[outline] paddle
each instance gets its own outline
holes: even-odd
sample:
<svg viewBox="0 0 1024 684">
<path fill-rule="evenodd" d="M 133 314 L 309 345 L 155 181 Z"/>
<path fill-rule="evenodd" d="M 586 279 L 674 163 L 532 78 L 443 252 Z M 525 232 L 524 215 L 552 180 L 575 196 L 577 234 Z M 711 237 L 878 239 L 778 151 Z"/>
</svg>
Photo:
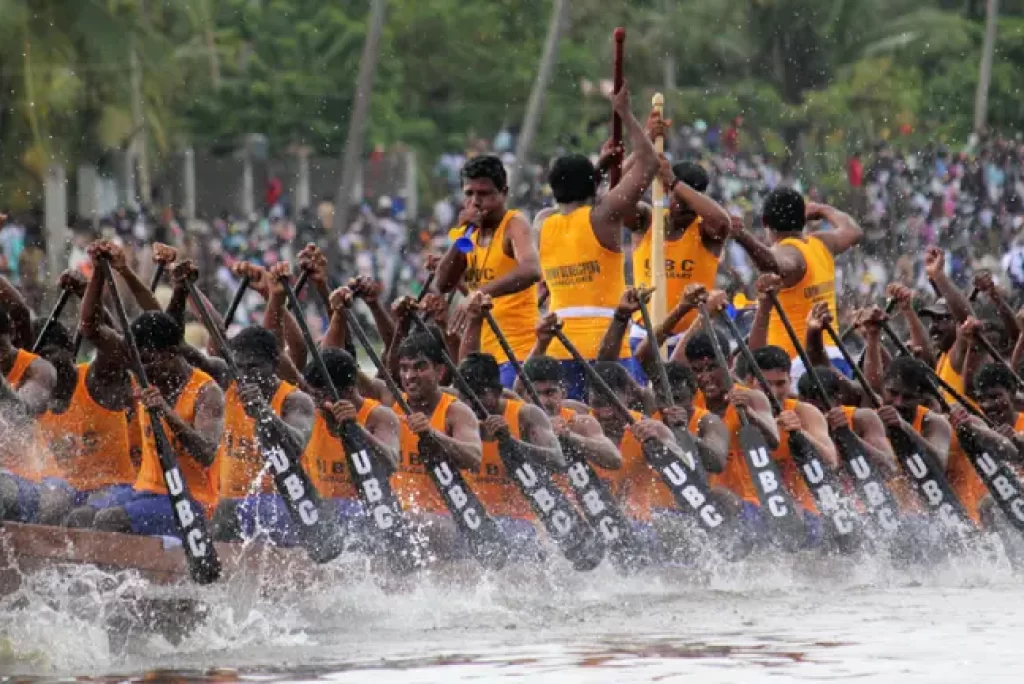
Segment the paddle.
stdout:
<svg viewBox="0 0 1024 684">
<path fill-rule="evenodd" d="M 682 454 L 677 454 L 659 440 L 653 438 L 644 441 L 642 446 L 645 457 L 649 465 L 658 472 L 681 508 L 693 511 L 699 524 L 711 534 L 725 521 L 710 496 L 706 481 L 702 480 L 696 465 L 697 449 L 691 438 L 686 442 L 689 432 L 684 435 L 676 435 L 677 443 L 681 436 L 684 442 L 679 443 Z M 637 422 L 632 413 L 611 388 L 583 356 L 559 327 L 555 331 L 555 336 L 584 371 L 591 385 L 601 392 L 628 425 L 633 426 Z"/>
<path fill-rule="evenodd" d="M 64 289 L 55 305 L 51 311 L 33 344 L 30 350 L 33 353 L 37 353 L 41 345 L 47 334 L 59 317 L 73 294 L 71 289 Z"/>
<path fill-rule="evenodd" d="M 249 276 L 244 276 L 240 281 L 234 293 L 228 308 L 223 317 L 223 327 L 226 332 L 232 325 L 238 309 L 248 289 L 250 281 Z"/>
<path fill-rule="evenodd" d="M 221 573 L 221 564 L 206 525 L 206 520 L 200 507 L 192 502 L 187 483 L 178 466 L 177 457 L 165 432 L 161 410 L 152 408 L 147 410 L 151 425 L 158 458 L 174 514 L 175 525 L 182 542 L 191 579 L 200 584 L 208 584 L 217 580 Z M 98 264 L 100 272 L 110 286 L 111 294 L 129 353 L 133 371 L 142 389 L 148 388 L 149 384 L 138 348 L 123 303 L 116 287 L 109 261 L 103 257 Z"/>
<path fill-rule="evenodd" d="M 618 570 L 626 572 L 637 570 L 649 560 L 635 537 L 631 523 L 619 507 L 606 483 L 602 480 L 577 446 L 567 437 L 559 437 L 559 442 L 570 463 L 567 469 L 567 479 L 589 524 L 599 532 L 610 553 L 612 561 Z M 490 327 L 533 403 L 542 408 L 540 396 L 532 381 L 527 375 L 491 311 L 484 309 L 484 318 Z"/>
<path fill-rule="evenodd" d="M 502 530 L 489 515 L 472 490 L 466 483 L 460 470 L 451 466 L 445 455 L 443 446 L 430 432 L 419 436 L 419 457 L 427 465 L 426 472 L 433 482 L 474 557 L 485 567 L 496 570 L 501 568 L 507 563 L 509 555 L 509 545 Z M 386 369 L 354 313 L 346 306 L 345 313 L 348 327 L 364 349 L 399 407 L 406 416 L 414 413 L 405 396 Z"/>
<path fill-rule="evenodd" d="M 312 482 L 301 464 L 302 446 L 278 424 L 266 399 L 261 396 L 258 408 L 259 418 L 254 421 L 256 434 L 265 459 L 269 462 L 277 490 L 282 498 L 293 522 L 298 528 L 309 557 L 315 562 L 321 564 L 331 561 L 342 553 L 344 545 L 339 527 L 322 514 L 321 500 Z M 238 388 L 241 382 L 241 375 L 231 350 L 222 332 L 213 319 L 194 282 L 186 278 L 185 283 L 191 300 L 216 347 L 219 349 L 228 369 L 228 375 Z"/>
<path fill-rule="evenodd" d="M 871 514 L 873 520 L 887 533 L 892 533 L 899 527 L 898 507 L 882 477 L 878 475 L 867 456 L 862 444 L 850 425 L 848 424 L 831 431 L 833 438 L 862 501 Z M 827 411 L 834 408 L 835 404 L 829 396 L 787 314 L 781 305 L 775 291 L 770 290 L 768 294 L 769 300 L 779 317 L 811 380 L 813 388 Z M 805 464 L 801 464 L 801 470 L 810 487 L 812 473 Z"/>
<path fill-rule="evenodd" d="M 751 424 L 745 408 L 736 407 L 741 427 L 738 438 L 762 511 L 767 511 L 766 520 L 773 541 L 787 548 L 792 547 L 805 528 L 803 520 L 798 517 L 796 507 L 790 494 L 786 491 L 778 464 L 770 457 L 771 450 L 759 428 Z M 705 304 L 699 303 L 699 309 L 704 328 L 708 335 L 719 367 L 725 372 L 727 385 L 731 387 L 736 384 L 724 353 L 721 347 L 710 315 Z M 800 530 L 799 535 L 794 532 Z"/>
<path fill-rule="evenodd" d="M 155 292 L 158 287 L 166 269 L 166 263 L 162 260 L 157 263 L 156 268 L 152 277 L 149 288 L 151 292 Z"/>
<path fill-rule="evenodd" d="M 506 430 L 497 435 L 498 451 L 507 471 L 544 525 L 547 532 L 576 570 L 583 571 L 591 570 L 599 565 L 604 555 L 604 547 L 594 530 L 582 519 L 561 490 L 553 482 L 548 470 L 526 456 L 520 443 Z M 479 419 L 483 420 L 490 414 L 473 389 L 464 380 L 439 339 L 442 359 L 462 395 Z M 420 330 L 433 337 L 433 333 L 417 311 L 411 311 L 412 320 Z"/>
<path fill-rule="evenodd" d="M 391 488 L 388 470 L 375 455 L 374 450 L 362 428 L 353 422 L 347 421 L 338 426 L 339 436 L 348 464 L 351 479 L 367 512 L 384 544 L 390 566 L 398 572 L 407 573 L 422 565 L 425 552 L 417 544 L 397 497 Z M 307 347 L 333 401 L 341 401 L 341 395 L 333 382 L 304 317 L 295 316 Z M 280 280 L 290 306 L 296 311 L 301 311 L 297 296 L 286 277 Z"/>
</svg>

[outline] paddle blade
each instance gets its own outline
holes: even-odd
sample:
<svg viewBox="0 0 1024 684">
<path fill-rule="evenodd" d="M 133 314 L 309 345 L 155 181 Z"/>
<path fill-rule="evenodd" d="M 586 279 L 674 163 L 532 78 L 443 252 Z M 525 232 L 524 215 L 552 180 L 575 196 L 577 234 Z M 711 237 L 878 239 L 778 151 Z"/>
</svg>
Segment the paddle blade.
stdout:
<svg viewBox="0 0 1024 684">
<path fill-rule="evenodd" d="M 665 485 L 672 493 L 680 509 L 691 511 L 700 525 L 711 534 L 717 534 L 724 521 L 724 517 L 718 510 L 711 496 L 706 479 L 698 466 L 697 457 L 697 448 L 688 432 L 676 434 L 681 453 L 677 454 L 658 439 L 647 439 L 642 445 L 644 455 L 649 465 L 660 477 Z"/>
<path fill-rule="evenodd" d="M 738 436 L 741 450 L 749 471 L 761 508 L 760 513 L 766 524 L 773 541 L 788 548 L 794 548 L 804 535 L 804 523 L 783 483 L 783 479 L 777 464 L 771 457 L 771 450 L 757 427 L 749 423 L 741 427 Z"/>
<path fill-rule="evenodd" d="M 1024 533 L 1024 495 L 1022 495 L 1021 484 L 1013 470 L 1003 461 L 996 459 L 977 438 L 973 428 L 967 425 L 962 425 L 956 430 L 960 446 L 997 504 L 1011 524 Z"/>
<path fill-rule="evenodd" d="M 860 440 L 848 426 L 833 431 L 832 435 L 845 467 L 863 504 L 868 512 L 876 531 L 884 535 L 891 535 L 898 531 L 900 524 L 898 505 L 884 479 L 872 464 Z"/>
<path fill-rule="evenodd" d="M 789 434 L 790 453 L 815 502 L 826 528 L 826 535 L 833 540 L 841 550 L 848 552 L 860 547 L 863 540 L 862 520 L 842 493 L 831 471 L 814 446 L 803 432 L 797 431 Z"/>
</svg>

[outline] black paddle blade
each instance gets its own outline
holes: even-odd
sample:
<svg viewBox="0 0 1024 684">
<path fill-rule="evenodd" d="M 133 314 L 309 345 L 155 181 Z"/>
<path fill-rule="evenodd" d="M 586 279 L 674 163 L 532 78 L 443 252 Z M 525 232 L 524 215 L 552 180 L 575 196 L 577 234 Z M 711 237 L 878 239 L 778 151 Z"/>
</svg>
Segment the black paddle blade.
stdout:
<svg viewBox="0 0 1024 684">
<path fill-rule="evenodd" d="M 407 574 L 425 565 L 427 555 L 417 535 L 413 534 L 412 530 L 398 500 L 391 487 L 388 473 L 376 457 L 364 431 L 354 423 L 347 423 L 342 426 L 341 439 L 349 466 L 351 479 L 357 490 L 364 507 L 385 547 L 388 563 L 393 571 L 403 574 Z"/>
<path fill-rule="evenodd" d="M 848 426 L 833 431 L 832 435 L 847 471 L 850 475 L 861 501 L 867 509 L 875 527 L 884 535 L 890 535 L 898 531 L 900 523 L 897 503 L 886 483 L 873 466 L 859 439 Z"/>
<path fill-rule="evenodd" d="M 466 540 L 471 553 L 481 565 L 489 569 L 498 570 L 507 564 L 510 554 L 509 543 L 502 530 L 488 514 L 457 468 L 450 465 L 443 455 L 443 448 L 428 433 L 419 437 L 419 456 L 460 532 Z"/>
<path fill-rule="evenodd" d="M 591 527 L 599 533 L 608 551 L 611 562 L 622 573 L 633 573 L 650 563 L 649 555 L 636 538 L 631 524 L 618 505 L 608 486 L 570 440 L 563 437 L 559 440 L 569 464 L 566 472 L 567 480 L 575 495 L 579 506 Z"/>
<path fill-rule="evenodd" d="M 599 537 L 569 502 L 562 491 L 554 483 L 548 470 L 541 465 L 529 461 L 522 452 L 521 445 L 506 432 L 498 437 L 498 451 L 507 471 L 544 525 L 547 532 L 577 571 L 588 571 L 598 567 L 604 556 L 604 547 Z"/>
<path fill-rule="evenodd" d="M 710 534 L 717 534 L 725 519 L 715 505 L 710 493 L 707 481 L 697 462 L 697 448 L 688 432 L 682 433 L 677 432 L 676 437 L 682 452 L 678 455 L 658 439 L 648 439 L 642 445 L 644 455 L 649 465 L 661 478 L 666 486 L 672 493 L 680 509 L 692 511 L 698 523 Z"/>
<path fill-rule="evenodd" d="M 333 519 L 323 514 L 322 502 L 308 475 L 301 465 L 301 453 L 292 439 L 278 431 L 276 422 L 268 418 L 257 421 L 256 431 L 265 459 L 269 462 L 274 481 L 293 522 L 298 526 L 304 546 L 310 559 L 319 564 L 326 563 L 338 557 L 344 549 L 344 539 L 340 528 Z"/>
<path fill-rule="evenodd" d="M 1024 532 L 1024 498 L 1019 480 L 1014 472 L 1004 461 L 998 460 L 977 440 L 971 426 L 963 425 L 956 431 L 961 447 L 995 501 L 1011 523 L 1019 531 Z"/>
<path fill-rule="evenodd" d="M 185 480 L 173 455 L 172 447 L 162 426 L 160 413 L 150 408 L 149 413 L 150 423 L 158 457 L 163 473 L 174 515 L 175 525 L 182 541 L 190 577 L 198 584 L 204 585 L 213 583 L 220 578 L 222 570 L 221 564 L 206 524 L 206 519 L 198 505 L 191 500 Z"/>
<path fill-rule="evenodd" d="M 761 432 L 755 425 L 748 423 L 740 428 L 738 439 L 760 503 L 761 512 L 773 541 L 788 548 L 796 545 L 805 528 L 790 495 L 786 490 L 782 476 L 777 464 L 771 457 L 771 452 Z"/>
<path fill-rule="evenodd" d="M 862 521 L 841 491 L 831 471 L 821 458 L 819 453 L 803 432 L 798 431 L 789 433 L 790 453 L 800 472 L 802 477 L 814 499 L 825 526 L 827 536 L 835 541 L 838 547 L 844 551 L 850 551 L 859 547 L 863 541 L 863 530 Z"/>
<path fill-rule="evenodd" d="M 970 534 L 975 531 L 973 523 L 938 465 L 920 442 L 920 436 L 908 429 L 887 427 L 888 436 L 903 470 L 922 502 L 939 520 L 946 531 L 958 535 Z"/>
</svg>

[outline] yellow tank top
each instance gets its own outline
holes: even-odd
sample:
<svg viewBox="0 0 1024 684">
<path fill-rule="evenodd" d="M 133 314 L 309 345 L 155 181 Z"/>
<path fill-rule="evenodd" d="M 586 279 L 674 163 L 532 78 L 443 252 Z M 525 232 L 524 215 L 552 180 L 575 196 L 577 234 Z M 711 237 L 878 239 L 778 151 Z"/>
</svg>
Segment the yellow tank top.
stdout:
<svg viewBox="0 0 1024 684">
<path fill-rule="evenodd" d="M 64 473 L 57 463 L 48 447 L 39 422 L 35 422 L 21 430 L 7 430 L 4 437 L 0 442 L 0 469 L 34 482 L 51 477 L 63 477 Z M 34 361 L 40 357 L 24 350 L 18 349 L 14 362 L 6 377 L 8 384 L 15 389 L 19 389 L 24 382 L 26 372 Z"/>
<path fill-rule="evenodd" d="M 302 456 L 302 462 L 316 489 L 322 498 L 345 499 L 356 500 L 359 494 L 352 482 L 350 468 L 341 440 L 331 432 L 322 410 L 317 412 L 312 434 Z M 365 429 L 372 412 L 382 404 L 374 399 L 364 398 L 356 416 L 356 422 Z"/>
<path fill-rule="evenodd" d="M 499 453 L 497 441 L 488 441 L 484 440 L 483 444 L 481 465 L 479 471 L 466 477 L 483 506 L 491 515 L 530 520 L 535 518 L 533 511 L 526 499 L 507 471 Z M 503 416 L 508 424 L 513 437 L 519 439 L 521 435 L 519 415 L 523 401 L 507 400 Z"/>
<path fill-rule="evenodd" d="M 833 256 L 824 243 L 818 238 L 811 236 L 804 239 L 798 238 L 786 238 L 778 244 L 791 246 L 800 251 L 806 263 L 806 271 L 802 279 L 795 286 L 781 290 L 778 294 L 778 298 L 792 325 L 799 339 L 803 342 L 806 334 L 806 320 L 815 303 L 826 300 L 833 316 L 837 320 L 835 289 L 835 268 Z M 784 348 L 792 357 L 796 357 L 796 351 L 781 320 L 773 310 L 769 320 L 767 344 Z"/>
<path fill-rule="evenodd" d="M 536 338 L 535 330 L 539 314 L 537 285 L 533 284 L 526 289 L 516 293 L 493 299 L 492 314 L 518 358 L 523 359 L 529 354 Z M 467 255 L 468 266 L 464 276 L 467 287 L 472 291 L 506 275 L 517 266 L 516 260 L 505 253 L 504 248 L 506 228 L 511 220 L 521 214 L 511 210 L 506 212 L 487 245 L 479 245 L 480 231 L 474 231 L 470 237 L 475 249 Z M 484 322 L 481 332 L 480 352 L 492 354 L 500 363 L 507 359 L 489 325 Z M 458 235 L 464 235 L 464 228 Z"/>
<path fill-rule="evenodd" d="M 256 434 L 255 421 L 246 414 L 243 404 L 238 396 L 236 383 L 231 384 L 225 398 L 224 430 L 217 457 L 218 487 L 220 498 L 243 498 L 252 493 L 271 493 L 276 491 L 270 470 L 266 471 L 258 484 L 254 482 L 264 469 L 266 461 Z M 272 411 L 278 416 L 282 415 L 284 401 L 297 388 L 281 380 L 270 402 Z"/>
<path fill-rule="evenodd" d="M 654 487 L 655 478 L 659 477 L 649 466 L 643 453 L 642 445 L 627 426 L 617 446 L 622 456 L 622 466 L 616 470 L 609 470 L 594 464 L 594 469 L 601 478 L 609 483 L 611 491 L 624 512 L 633 520 L 648 522 L 651 518 L 651 497 Z M 631 411 L 633 418 L 638 421 L 643 419 L 642 414 Z"/>
<path fill-rule="evenodd" d="M 88 363 L 77 366 L 77 383 L 67 410 L 59 414 L 48 412 L 40 416 L 40 426 L 50 450 L 69 484 L 78 491 L 91 491 L 114 485 L 134 483 L 138 472 L 131 459 L 125 411 L 111 411 L 100 406 L 92 397 L 87 388 Z"/>
<path fill-rule="evenodd" d="M 402 505 L 403 509 L 429 513 L 444 513 L 449 511 L 428 474 L 419 453 L 419 436 L 408 428 L 405 417 L 401 416 L 400 448 L 400 461 L 398 471 L 393 475 L 392 486 Z M 441 397 L 430 419 L 430 427 L 439 432 L 446 433 L 447 415 L 449 407 L 456 401 L 456 397 L 446 392 L 441 392 Z"/>
<path fill-rule="evenodd" d="M 162 419 L 163 427 L 177 456 L 179 468 L 191 495 L 209 513 L 217 501 L 216 480 L 216 470 L 218 466 L 217 460 L 208 468 L 196 461 L 180 443 L 168 425 L 166 419 Z M 148 411 L 139 403 L 135 408 L 142 437 L 140 441 L 142 450 L 141 464 L 135 490 L 165 494 L 167 490 L 157 453 Z M 210 376 L 197 369 L 193 369 L 192 374 L 180 393 L 173 409 L 187 423 L 194 423 L 197 399 L 200 392 L 208 383 L 214 382 Z"/>
<path fill-rule="evenodd" d="M 949 354 L 946 353 L 941 355 L 936 365 L 935 371 L 937 375 L 959 393 L 964 396 L 966 396 L 964 378 L 956 372 L 952 366 Z M 944 389 L 940 387 L 940 391 L 947 402 L 952 403 L 956 402 L 956 399 Z"/>
<path fill-rule="evenodd" d="M 575 345 L 585 359 L 595 359 L 603 336 L 608 327 L 625 286 L 623 255 L 604 248 L 596 238 L 590 221 L 591 207 L 579 207 L 569 214 L 556 213 L 545 219 L 541 227 L 539 252 L 542 274 L 550 294 L 549 309 L 563 320 L 563 332 Z M 553 358 L 564 360 L 573 358 L 558 340 L 553 340 L 548 352 Z M 630 357 L 627 339 L 624 335 L 619 358 Z"/>
<path fill-rule="evenodd" d="M 673 241 L 665 240 L 666 303 L 669 310 L 679 302 L 686 287 L 691 284 L 703 284 L 709 292 L 714 288 L 720 259 L 705 247 L 700 230 L 700 216 L 687 227 L 679 238 Z M 651 286 L 653 282 L 650 260 L 654 232 L 649 228 L 633 251 L 633 272 L 636 286 Z M 671 333 L 676 334 L 684 332 L 698 315 L 698 311 L 691 311 L 680 322 Z M 666 209 L 666 223 L 668 218 Z"/>
</svg>

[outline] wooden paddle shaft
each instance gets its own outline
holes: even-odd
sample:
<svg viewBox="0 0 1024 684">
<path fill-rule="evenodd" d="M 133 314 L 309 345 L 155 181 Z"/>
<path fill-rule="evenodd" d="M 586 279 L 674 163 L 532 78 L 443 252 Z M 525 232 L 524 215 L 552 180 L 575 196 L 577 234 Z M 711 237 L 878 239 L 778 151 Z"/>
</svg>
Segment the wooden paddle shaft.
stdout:
<svg viewBox="0 0 1024 684">
<path fill-rule="evenodd" d="M 613 33 L 614 42 L 613 65 L 613 92 L 617 93 L 623 86 L 623 72 L 624 44 L 626 34 L 625 28 L 617 27 Z M 623 134 L 623 124 L 620 116 L 613 111 L 612 122 L 612 139 L 615 146 L 621 146 Z M 612 165 L 609 171 L 609 187 L 613 187 L 618 184 L 622 173 L 622 160 Z"/>
<path fill-rule="evenodd" d="M 649 265 L 651 276 L 651 284 L 654 288 L 651 312 L 654 326 L 658 326 L 664 321 L 667 311 L 666 277 L 665 260 L 665 189 L 659 178 L 655 178 L 651 188 L 652 198 L 651 253 Z M 664 96 L 657 92 L 652 99 L 652 109 L 660 115 L 664 113 Z M 656 152 L 660 155 L 664 153 L 664 136 L 658 136 L 654 142 Z"/>
</svg>

